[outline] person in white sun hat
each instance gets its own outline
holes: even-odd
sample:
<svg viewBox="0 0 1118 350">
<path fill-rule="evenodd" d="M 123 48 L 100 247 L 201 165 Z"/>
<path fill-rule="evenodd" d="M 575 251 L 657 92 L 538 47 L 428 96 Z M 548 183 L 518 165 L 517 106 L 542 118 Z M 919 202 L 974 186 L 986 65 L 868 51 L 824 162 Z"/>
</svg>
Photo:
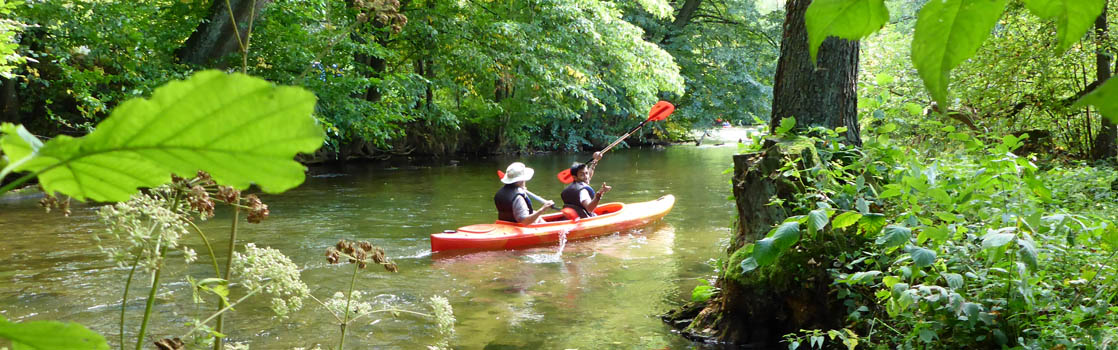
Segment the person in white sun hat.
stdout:
<svg viewBox="0 0 1118 350">
<path fill-rule="evenodd" d="M 494 200 L 498 213 L 498 220 L 528 224 L 541 222 L 540 217 L 545 208 L 551 207 L 555 202 L 551 201 L 544 201 L 540 210 L 533 210 L 532 206 L 527 194 L 526 183 L 533 177 L 534 169 L 526 167 L 522 162 L 514 162 L 508 166 L 501 180 L 505 185 L 495 193 Z"/>
</svg>

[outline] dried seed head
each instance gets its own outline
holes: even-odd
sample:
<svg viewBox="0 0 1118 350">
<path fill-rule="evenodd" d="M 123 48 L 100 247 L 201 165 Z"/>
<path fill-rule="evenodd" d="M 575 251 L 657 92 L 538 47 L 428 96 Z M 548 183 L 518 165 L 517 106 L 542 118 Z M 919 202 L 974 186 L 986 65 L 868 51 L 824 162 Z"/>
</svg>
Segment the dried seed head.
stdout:
<svg viewBox="0 0 1118 350">
<path fill-rule="evenodd" d="M 209 218 L 214 216 L 214 209 L 215 205 L 208 192 L 201 185 L 194 185 L 188 194 L 187 199 L 192 209 L 200 213 L 205 218 Z"/>
<path fill-rule="evenodd" d="M 247 220 L 250 223 L 259 223 L 269 215 L 269 210 L 267 205 L 261 202 L 261 201 L 256 195 L 252 194 L 245 198 L 249 207 L 249 214 Z"/>
<path fill-rule="evenodd" d="M 232 187 L 228 186 L 219 186 L 219 190 L 216 198 L 226 203 L 235 203 L 240 196 L 240 191 Z"/>
</svg>

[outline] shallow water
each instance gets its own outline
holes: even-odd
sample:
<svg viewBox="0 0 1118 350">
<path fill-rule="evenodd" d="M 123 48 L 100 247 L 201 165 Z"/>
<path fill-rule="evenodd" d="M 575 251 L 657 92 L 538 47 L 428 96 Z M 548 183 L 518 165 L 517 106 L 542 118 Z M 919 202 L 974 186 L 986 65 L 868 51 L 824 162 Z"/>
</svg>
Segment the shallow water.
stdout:
<svg viewBox="0 0 1118 350">
<path fill-rule="evenodd" d="M 602 201 L 648 201 L 670 193 L 678 200 L 664 220 L 642 228 L 592 239 L 567 242 L 560 252 L 558 244 L 512 251 L 430 254 L 428 234 L 471 224 L 491 222 L 495 217 L 491 196 L 500 186 L 495 173 L 513 161 L 522 161 L 537 171 L 527 187 L 537 194 L 556 201 L 563 186 L 553 175 L 586 155 L 546 155 L 496 158 L 394 168 L 378 164 L 348 164 L 340 167 L 313 168 L 305 184 L 284 194 L 260 196 L 270 206 L 271 217 L 262 224 L 242 224 L 238 240 L 281 250 L 298 265 L 313 294 L 324 299 L 348 286 L 353 265 L 328 265 L 324 251 L 340 239 L 367 240 L 380 247 L 399 264 L 399 274 L 372 268 L 359 272 L 356 285 L 375 301 L 422 312 L 430 312 L 424 301 L 435 294 L 449 298 L 457 320 L 452 346 L 457 349 L 683 349 L 696 348 L 661 322 L 657 316 L 688 299 L 698 279 L 714 274 L 709 262 L 723 254 L 734 213 L 727 173 L 736 144 L 723 147 L 676 146 L 660 149 L 626 149 L 608 153 L 592 182 L 596 189 L 604 180 L 614 188 Z M 97 248 L 91 236 L 103 229 L 92 207 L 76 205 L 70 218 L 41 212 L 34 198 L 0 199 L 0 315 L 13 320 L 62 320 L 79 322 L 104 335 L 112 345 L 118 343 L 120 299 L 128 269 L 117 267 Z M 315 346 L 336 347 L 339 330 L 334 318 L 311 301 L 288 319 L 273 318 L 266 297 L 257 297 L 236 308 L 228 319 L 230 340 L 250 342 L 253 349 L 286 349 Z M 182 335 L 191 317 L 205 317 L 215 306 L 194 304 L 184 276 L 213 277 L 201 239 L 191 236 L 186 243 L 200 254 L 198 262 L 185 267 L 179 252 L 170 252 L 149 333 L 151 340 Z M 433 321 L 408 315 L 379 314 L 349 326 L 347 349 L 423 349 L 436 341 Z M 138 274 L 127 303 L 126 337 L 135 339 L 151 276 Z M 218 216 L 202 224 L 220 257 L 225 254 L 230 213 L 220 211 Z"/>
</svg>

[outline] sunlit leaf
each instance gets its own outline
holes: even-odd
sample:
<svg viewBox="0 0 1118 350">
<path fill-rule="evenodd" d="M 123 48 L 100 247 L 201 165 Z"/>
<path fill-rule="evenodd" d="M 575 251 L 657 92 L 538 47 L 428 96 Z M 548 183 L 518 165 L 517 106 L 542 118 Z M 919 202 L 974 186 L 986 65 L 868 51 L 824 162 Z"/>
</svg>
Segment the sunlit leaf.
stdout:
<svg viewBox="0 0 1118 350">
<path fill-rule="evenodd" d="M 9 163 L 0 170 L 0 179 L 2 179 L 12 171 L 16 167 L 20 165 L 30 156 L 36 153 L 42 146 L 42 142 L 21 125 L 16 125 L 9 123 L 0 123 L 0 150 L 3 150 L 3 154 Z"/>
<path fill-rule="evenodd" d="M 769 236 L 773 241 L 773 245 L 778 252 L 783 252 L 798 242 L 800 238 L 799 221 L 792 221 L 790 222 L 786 222 L 773 229 Z"/>
<path fill-rule="evenodd" d="M 942 275 L 950 288 L 954 289 L 958 289 L 963 287 L 964 283 L 964 278 L 962 275 L 955 273 L 946 273 Z"/>
<path fill-rule="evenodd" d="M 267 192 L 282 192 L 304 182 L 304 167 L 292 159 L 296 153 L 314 151 L 323 144 L 324 134 L 311 116 L 315 102 L 314 96 L 301 88 L 276 86 L 259 78 L 210 70 L 197 73 L 188 80 L 171 82 L 157 89 L 150 99 L 133 99 L 123 103 L 90 134 L 81 138 L 59 136 L 47 142 L 32 159 L 14 170 L 36 172 L 46 192 L 60 192 L 76 198 L 100 201 L 126 201 L 139 187 L 152 187 L 169 182 L 171 173 L 190 178 L 200 170 L 209 172 L 217 183 L 244 189 L 254 182 Z"/>
<path fill-rule="evenodd" d="M 758 241 L 755 244 L 752 257 L 756 262 L 759 267 L 767 266 L 773 263 L 780 254 L 780 250 L 774 245 L 774 238 L 769 237 Z"/>
<path fill-rule="evenodd" d="M 847 227 L 857 223 L 862 216 L 860 213 L 853 211 L 847 211 L 840 214 L 833 219 L 831 223 L 834 229 L 839 229 Z"/>
<path fill-rule="evenodd" d="M 810 234 L 814 234 L 819 231 L 823 229 L 827 224 L 829 220 L 829 216 L 826 209 L 817 209 L 810 212 L 807 217 L 807 222 L 808 230 Z"/>
<path fill-rule="evenodd" d="M 1059 40 L 1059 52 L 1063 53 L 1073 44 L 1083 38 L 1084 34 L 1091 28 L 1105 6 L 1105 0 L 1025 0 L 1025 4 L 1030 11 L 1039 17 L 1047 19 L 1055 19 L 1057 24 L 1057 36 Z"/>
<path fill-rule="evenodd" d="M 886 225 L 887 221 L 884 215 L 879 213 L 870 213 L 863 216 L 859 219 L 859 227 L 868 235 L 872 236 L 878 234 L 885 225 Z"/>
<path fill-rule="evenodd" d="M 796 121 L 794 117 L 784 117 L 786 118 L 781 118 L 779 127 L 775 130 L 774 134 L 779 135 L 786 134 L 794 128 L 796 124 Z"/>
<path fill-rule="evenodd" d="M 1087 105 L 1092 105 L 1103 115 L 1110 119 L 1113 123 L 1118 123 L 1118 79 L 1108 79 L 1105 83 L 1080 99 L 1075 103 L 1075 107 L 1081 107 Z"/>
<path fill-rule="evenodd" d="M 67 323 L 52 321 L 33 321 L 16 323 L 10 322 L 0 316 L 0 338 L 12 340 L 15 349 L 60 350 L 105 350 L 109 349 L 107 342 L 101 335 L 77 323 Z"/>
<path fill-rule="evenodd" d="M 812 62 L 816 61 L 819 47 L 827 37 L 833 36 L 849 40 L 858 40 L 879 30 L 889 19 L 889 13 L 883 0 L 815 0 L 810 3 L 805 15 L 805 24 L 809 40 L 809 51 Z"/>
<path fill-rule="evenodd" d="M 914 65 L 933 98 L 942 106 L 948 106 L 947 91 L 950 70 L 975 54 L 981 45 L 989 35 L 1005 8 L 1006 0 L 938 0 L 927 2 L 919 12 L 912 43 L 911 55 Z"/>
<path fill-rule="evenodd" d="M 1015 234 L 1010 230 L 1001 230 L 988 232 L 983 238 L 982 245 L 983 249 L 1000 247 L 1006 245 L 1015 238 Z"/>
</svg>

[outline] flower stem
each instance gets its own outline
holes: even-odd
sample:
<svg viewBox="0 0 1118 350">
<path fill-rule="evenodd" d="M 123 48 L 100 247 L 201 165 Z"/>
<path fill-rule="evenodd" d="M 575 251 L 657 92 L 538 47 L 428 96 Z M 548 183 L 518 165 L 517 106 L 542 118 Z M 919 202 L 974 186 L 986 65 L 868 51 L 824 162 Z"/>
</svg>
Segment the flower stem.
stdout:
<svg viewBox="0 0 1118 350">
<path fill-rule="evenodd" d="M 163 259 L 166 253 L 166 247 L 160 247 L 160 260 L 154 274 L 152 284 L 146 304 L 140 330 L 138 335 L 135 350 L 142 350 L 142 346 L 144 342 L 144 338 L 149 321 L 151 312 L 153 308 L 156 294 L 158 289 L 160 277 L 162 269 Z"/>
<path fill-rule="evenodd" d="M 215 271 L 215 277 L 221 276 L 220 270 L 213 248 L 204 233 L 197 225 L 190 221 L 184 221 L 188 224 L 195 230 L 202 239 L 207 248 L 209 255 L 211 258 L 212 264 Z"/>
<path fill-rule="evenodd" d="M 240 211 L 240 207 L 234 207 L 234 213 L 231 228 L 228 253 L 224 279 L 229 283 L 232 271 L 233 254 L 236 246 L 236 237 Z M 223 310 L 229 306 L 224 299 L 219 299 L 218 315 L 216 321 L 214 331 L 221 334 L 223 330 Z M 214 346 L 213 350 L 223 350 L 223 338 L 215 336 Z M 238 194 L 233 202 L 239 202 L 241 196 Z"/>
<path fill-rule="evenodd" d="M 125 342 L 124 337 L 126 304 L 132 280 L 141 255 L 137 254 L 133 262 L 127 279 L 122 298 L 121 306 L 120 327 L 120 350 L 124 350 L 124 346 Z"/>
<path fill-rule="evenodd" d="M 243 296 L 236 301 L 217 311 L 217 312 L 206 319 L 199 322 L 187 333 L 180 337 L 180 339 L 185 338 L 189 336 L 195 332 L 205 324 L 215 318 L 219 318 L 227 311 L 232 309 L 232 308 L 251 296 L 264 289 L 262 288 L 258 288 L 251 291 L 247 294 Z"/>
<path fill-rule="evenodd" d="M 355 283 L 357 272 L 359 268 L 359 265 L 355 263 L 353 273 L 351 277 L 351 281 L 349 289 L 347 293 L 346 307 L 344 313 L 344 319 L 341 325 L 341 332 L 338 349 L 343 350 L 345 339 L 346 329 L 349 322 L 350 308 L 351 301 Z"/>
</svg>

